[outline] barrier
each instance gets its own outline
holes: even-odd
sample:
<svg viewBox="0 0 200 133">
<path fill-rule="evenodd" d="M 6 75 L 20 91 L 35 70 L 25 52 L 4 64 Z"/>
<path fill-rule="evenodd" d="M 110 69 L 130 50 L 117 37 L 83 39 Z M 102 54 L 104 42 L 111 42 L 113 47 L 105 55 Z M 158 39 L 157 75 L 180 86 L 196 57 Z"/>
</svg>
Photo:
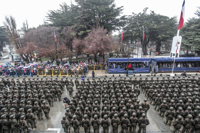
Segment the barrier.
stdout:
<svg viewBox="0 0 200 133">
<path fill-rule="evenodd" d="M 60 76 L 68 76 L 68 70 L 60 70 Z"/>
<path fill-rule="evenodd" d="M 52 76 L 55 76 L 60 75 L 60 70 L 52 70 Z"/>
<path fill-rule="evenodd" d="M 45 76 L 46 74 L 45 70 L 43 68 L 42 70 L 38 70 L 37 74 L 38 72 L 38 76 Z"/>
<path fill-rule="evenodd" d="M 87 67 L 89 72 L 89 70 L 94 70 L 94 65 L 88 65 Z"/>
<path fill-rule="evenodd" d="M 52 76 L 52 70 L 45 69 L 45 75 L 43 76 Z"/>
<path fill-rule="evenodd" d="M 100 71 L 102 67 L 101 65 L 95 65 L 94 68 L 95 71 Z"/>
</svg>

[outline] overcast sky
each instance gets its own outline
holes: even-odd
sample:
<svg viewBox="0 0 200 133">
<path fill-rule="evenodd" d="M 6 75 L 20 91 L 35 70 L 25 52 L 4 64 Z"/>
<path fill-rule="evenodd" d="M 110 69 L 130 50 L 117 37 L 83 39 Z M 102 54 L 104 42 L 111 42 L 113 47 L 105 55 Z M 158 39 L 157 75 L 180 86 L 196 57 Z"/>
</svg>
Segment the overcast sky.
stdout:
<svg viewBox="0 0 200 133">
<path fill-rule="evenodd" d="M 22 23 L 26 20 L 28 20 L 29 26 L 30 27 L 36 27 L 42 24 L 43 24 L 44 21 L 48 11 L 51 10 L 55 10 L 59 9 L 59 4 L 64 3 L 62 2 L 70 3 L 71 1 L 74 2 L 74 0 L 3 0 L 5 1 L 1 1 L 0 16 L 0 26 L 2 26 L 6 16 L 12 15 L 16 20 L 17 24 L 17 28 L 19 29 L 22 27 Z M 142 12 L 142 10 L 146 7 L 150 8 L 148 9 L 154 11 L 159 14 L 168 16 L 170 17 L 177 16 L 179 20 L 183 0 L 115 0 L 115 2 L 118 7 L 120 6 L 124 6 L 124 9 L 123 14 L 126 15 L 131 15 L 133 11 L 135 13 Z M 200 0 L 186 0 L 186 4 L 185 15 L 186 20 L 195 16 L 194 14 L 197 9 L 198 6 L 200 6 Z"/>
</svg>

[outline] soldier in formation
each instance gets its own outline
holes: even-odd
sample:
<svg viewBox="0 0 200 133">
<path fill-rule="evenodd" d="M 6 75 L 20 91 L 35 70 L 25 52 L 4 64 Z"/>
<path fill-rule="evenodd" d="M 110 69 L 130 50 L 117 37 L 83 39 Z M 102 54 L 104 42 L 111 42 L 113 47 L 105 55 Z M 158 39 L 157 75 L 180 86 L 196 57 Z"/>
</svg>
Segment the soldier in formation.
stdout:
<svg viewBox="0 0 200 133">
<path fill-rule="evenodd" d="M 139 99 L 138 101 L 138 97 L 140 94 L 140 89 L 139 91 L 141 81 L 134 81 L 131 79 L 122 78 L 118 80 L 117 79 L 113 80 L 111 77 L 108 81 L 105 77 L 103 80 L 98 79 L 98 80 L 94 79 L 93 78 L 91 82 L 89 79 L 85 79 L 79 83 L 77 78 L 75 81 L 76 89 L 77 91 L 75 95 L 71 94 L 73 97 L 71 101 L 70 106 L 66 108 L 65 118 L 61 122 L 63 126 L 65 132 L 68 132 L 67 126 L 65 125 L 65 121 L 69 121 L 71 128 L 69 128 L 70 133 L 72 130 L 76 133 L 80 132 L 79 131 L 80 127 L 83 127 L 85 132 L 88 133 L 90 132 L 99 133 L 102 126 L 102 133 L 109 133 L 110 127 L 111 127 L 113 133 L 117 133 L 120 132 L 125 133 L 132 132 L 136 133 L 139 128 L 139 133 L 143 132 L 142 133 L 146 132 L 146 127 L 149 123 L 148 119 L 147 119 L 146 115 L 150 107 L 150 106 L 146 99 L 141 104 Z M 68 90 L 74 85 L 72 83 L 68 83 Z"/>
<path fill-rule="evenodd" d="M 64 87 L 66 82 L 61 79 L 61 81 L 57 79 L 53 80 L 53 79 L 48 80 L 48 79 L 45 80 L 37 78 L 31 78 L 33 79 L 28 78 L 26 81 L 25 77 L 22 81 L 18 80 L 10 79 L 5 80 L 3 77 L 0 83 L 0 132 L 4 133 L 8 133 L 12 132 L 19 133 L 23 131 L 24 133 L 28 133 L 29 129 L 30 129 L 34 130 L 37 126 L 37 120 L 42 120 L 43 118 L 43 114 L 45 115 L 46 119 L 50 119 L 49 112 L 50 114 L 50 107 L 52 107 L 55 100 L 61 100 L 61 96 L 64 90 L 63 89 L 63 85 Z"/>
</svg>

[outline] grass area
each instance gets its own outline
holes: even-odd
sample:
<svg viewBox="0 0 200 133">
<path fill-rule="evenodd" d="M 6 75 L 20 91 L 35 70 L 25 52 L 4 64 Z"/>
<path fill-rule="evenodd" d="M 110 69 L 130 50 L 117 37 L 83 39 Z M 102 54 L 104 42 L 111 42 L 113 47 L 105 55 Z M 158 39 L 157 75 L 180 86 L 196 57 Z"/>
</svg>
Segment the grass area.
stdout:
<svg viewBox="0 0 200 133">
<path fill-rule="evenodd" d="M 42 61 L 46 61 L 50 60 L 50 58 L 42 58 Z"/>
</svg>

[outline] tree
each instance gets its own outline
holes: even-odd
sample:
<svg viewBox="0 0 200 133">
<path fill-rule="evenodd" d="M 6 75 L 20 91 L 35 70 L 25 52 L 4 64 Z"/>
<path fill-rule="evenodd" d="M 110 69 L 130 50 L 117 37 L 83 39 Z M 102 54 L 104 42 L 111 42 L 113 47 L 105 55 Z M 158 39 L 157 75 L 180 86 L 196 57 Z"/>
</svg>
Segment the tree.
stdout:
<svg viewBox="0 0 200 133">
<path fill-rule="evenodd" d="M 106 29 L 108 33 L 112 31 L 118 30 L 125 25 L 126 19 L 126 17 L 124 16 L 119 17 L 123 10 L 123 7 L 116 7 L 115 3 L 114 5 L 115 0 L 76 0 L 76 1 L 78 5 L 81 10 L 77 18 L 77 24 L 76 22 L 73 26 L 73 28 L 76 32 L 76 36 L 81 38 L 82 39 L 87 36 L 87 35 L 91 30 L 94 27 L 104 27 L 104 29 Z"/>
<path fill-rule="evenodd" d="M 124 41 L 122 42 L 128 42 L 130 39 L 131 43 L 139 41 L 142 43 L 142 50 L 144 55 L 148 54 L 147 53 L 147 46 L 150 41 L 155 42 L 156 42 L 156 51 L 160 53 L 160 49 L 161 43 L 166 41 L 171 38 L 172 38 L 175 33 L 176 23 L 176 19 L 175 17 L 171 18 L 158 14 L 152 11 L 148 15 L 147 12 L 148 8 L 146 8 L 143 10 L 144 11 L 137 14 L 133 13 L 133 15 L 129 16 L 128 19 L 126 27 L 124 29 Z M 145 40 L 143 40 L 143 28 L 145 32 Z"/>
<path fill-rule="evenodd" d="M 34 51 L 37 50 L 37 45 L 36 47 L 35 43 L 31 42 L 26 42 L 26 46 L 23 47 L 18 49 L 17 50 L 16 52 L 23 56 L 26 60 L 28 63 L 32 61 L 32 59 L 34 56 Z"/>
<path fill-rule="evenodd" d="M 182 47 L 180 47 L 187 50 L 187 54 L 188 54 L 188 50 L 190 50 L 198 52 L 200 55 L 200 44 L 199 46 L 200 42 L 200 17 L 199 19 L 195 18 L 191 18 L 193 19 L 189 19 L 187 23 L 186 23 L 182 29 L 183 34 L 182 37 L 183 38 L 182 43 Z"/>
<path fill-rule="evenodd" d="M 14 45 L 16 49 L 19 49 L 20 47 L 20 43 L 17 39 L 20 37 L 18 32 L 16 22 L 14 18 L 15 17 L 9 16 L 11 17 L 7 17 L 6 15 L 4 25 L 6 29 L 6 33 L 8 34 L 8 38 L 11 45 Z"/>
<path fill-rule="evenodd" d="M 196 10 L 195 15 L 198 15 L 196 16 L 200 17 L 200 7 L 198 7 L 197 12 Z"/>
<path fill-rule="evenodd" d="M 61 30 L 65 27 L 69 26 L 73 26 L 76 22 L 76 18 L 78 15 L 78 10 L 79 10 L 78 6 L 71 3 L 70 5 L 65 4 L 67 3 L 63 3 L 61 4 L 60 5 L 60 9 L 54 11 L 52 10 L 49 11 L 47 15 L 47 22 L 51 22 L 48 24 L 51 26 L 53 26 L 61 28 Z"/>
<path fill-rule="evenodd" d="M 5 27 L 1 26 L 0 27 L 0 51 L 3 51 L 3 44 L 4 42 L 8 42 L 8 38 Z"/>
<path fill-rule="evenodd" d="M 86 44 L 88 45 L 87 47 L 87 51 L 89 54 L 93 54 L 95 58 L 95 61 L 97 61 L 97 57 L 96 59 L 97 54 L 99 54 L 103 55 L 103 59 L 104 58 L 104 54 L 113 50 L 113 43 L 114 45 L 111 34 L 107 34 L 107 30 L 105 30 L 105 29 L 101 27 L 96 27 L 98 28 L 93 28 L 91 32 L 90 32 L 86 38 Z"/>
<path fill-rule="evenodd" d="M 147 55 L 147 46 L 150 40 L 150 36 L 148 28 L 149 28 L 150 23 L 148 22 L 149 18 L 149 15 L 147 13 L 148 8 L 144 8 L 143 12 L 141 12 L 137 14 L 133 13 L 132 15 L 128 17 L 128 19 L 126 27 L 124 27 L 124 41 L 122 42 L 128 42 L 130 39 L 132 44 L 135 41 L 139 41 L 143 42 L 142 44 L 142 50 L 144 55 Z M 143 26 L 145 30 L 145 40 L 143 41 Z"/>
<path fill-rule="evenodd" d="M 152 11 L 149 17 L 150 27 L 148 28 L 150 37 L 150 40 L 155 42 L 156 44 L 156 52 L 160 52 L 160 48 L 162 43 L 166 42 L 167 40 L 172 39 L 174 35 L 175 35 L 177 30 L 177 26 L 176 24 L 177 22 L 176 17 L 169 18 L 169 17 L 163 15 L 157 14 L 156 14 L 153 12 Z"/>
</svg>

